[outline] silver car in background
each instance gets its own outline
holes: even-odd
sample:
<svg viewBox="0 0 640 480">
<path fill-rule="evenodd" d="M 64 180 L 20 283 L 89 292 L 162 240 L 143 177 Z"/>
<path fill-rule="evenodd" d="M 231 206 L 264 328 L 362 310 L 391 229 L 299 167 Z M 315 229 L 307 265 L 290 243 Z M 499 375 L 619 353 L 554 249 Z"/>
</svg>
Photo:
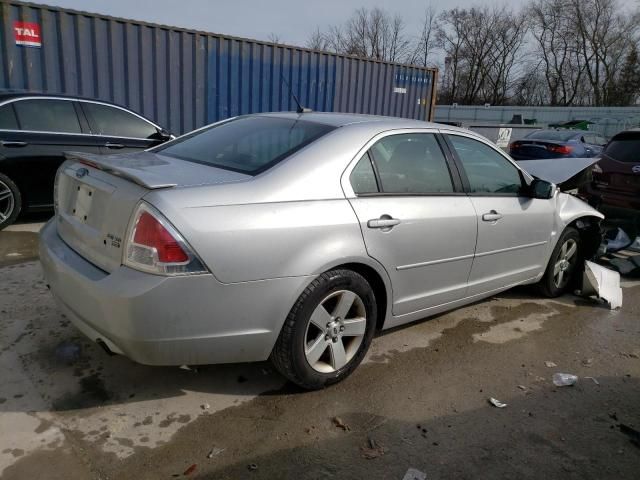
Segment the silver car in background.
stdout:
<svg viewBox="0 0 640 480">
<path fill-rule="evenodd" d="M 56 216 L 41 230 L 40 255 L 48 284 L 63 313 L 87 336 L 110 350 L 147 365 L 172 365 L 259 361 L 270 359 L 287 378 L 306 388 L 321 388 L 348 376 L 363 359 L 376 330 L 394 327 L 473 302 L 517 285 L 538 283 L 543 294 L 556 297 L 569 287 L 584 258 L 592 256 L 600 241 L 599 225 L 602 215 L 575 197 L 560 192 L 554 185 L 531 177 L 494 145 L 470 131 L 418 121 L 359 115 L 311 113 L 278 113 L 241 116 L 212 125 L 145 152 L 127 155 L 70 154 L 57 174 L 55 198 Z"/>
</svg>

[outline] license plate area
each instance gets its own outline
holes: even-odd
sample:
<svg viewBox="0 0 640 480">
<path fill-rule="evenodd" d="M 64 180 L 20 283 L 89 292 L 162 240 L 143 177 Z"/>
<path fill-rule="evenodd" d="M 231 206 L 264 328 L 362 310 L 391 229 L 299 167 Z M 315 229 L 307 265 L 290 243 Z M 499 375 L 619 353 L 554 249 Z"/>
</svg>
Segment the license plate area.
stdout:
<svg viewBox="0 0 640 480">
<path fill-rule="evenodd" d="M 86 184 L 77 185 L 75 201 L 74 201 L 71 212 L 73 217 L 79 222 L 86 224 L 90 218 L 92 204 L 94 197 L 94 189 Z"/>
</svg>

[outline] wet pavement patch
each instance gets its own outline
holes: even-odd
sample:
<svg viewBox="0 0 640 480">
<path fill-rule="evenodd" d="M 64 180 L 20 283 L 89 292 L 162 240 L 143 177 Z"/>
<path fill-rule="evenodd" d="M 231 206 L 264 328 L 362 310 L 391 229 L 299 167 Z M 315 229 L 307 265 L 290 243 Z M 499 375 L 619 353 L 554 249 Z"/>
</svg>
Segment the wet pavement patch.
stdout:
<svg viewBox="0 0 640 480">
<path fill-rule="evenodd" d="M 79 379 L 80 390 L 74 393 L 68 393 L 57 399 L 52 402 L 53 409 L 59 411 L 83 409 L 94 407 L 97 405 L 103 405 L 107 402 L 112 399 L 112 395 L 106 389 L 103 381 L 98 373 L 95 373 Z"/>
<path fill-rule="evenodd" d="M 33 232 L 0 231 L 0 267 L 21 263 L 34 260 L 38 258 L 38 234 Z"/>
<path fill-rule="evenodd" d="M 81 346 L 77 342 L 67 341 L 63 341 L 56 347 L 55 354 L 56 358 L 60 361 L 69 364 L 76 362 L 80 358 L 81 352 Z"/>
</svg>

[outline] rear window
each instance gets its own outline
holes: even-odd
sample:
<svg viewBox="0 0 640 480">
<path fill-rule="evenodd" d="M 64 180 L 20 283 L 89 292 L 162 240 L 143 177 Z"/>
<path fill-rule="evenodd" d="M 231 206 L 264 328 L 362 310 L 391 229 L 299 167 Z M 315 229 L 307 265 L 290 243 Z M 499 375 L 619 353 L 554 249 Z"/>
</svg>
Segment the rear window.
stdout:
<svg viewBox="0 0 640 480">
<path fill-rule="evenodd" d="M 241 117 L 204 130 L 197 131 L 167 144 L 154 148 L 155 152 L 181 159 L 252 175 L 257 175 L 335 128 L 327 125 L 302 120 L 271 117 Z"/>
<path fill-rule="evenodd" d="M 607 146 L 604 153 L 609 157 L 620 162 L 639 163 L 640 161 L 640 138 L 629 138 L 625 139 L 613 139 Z"/>
<path fill-rule="evenodd" d="M 525 137 L 531 139 L 549 140 L 556 141 L 568 141 L 579 135 L 579 132 L 571 131 L 550 131 L 542 130 L 531 133 Z"/>
</svg>

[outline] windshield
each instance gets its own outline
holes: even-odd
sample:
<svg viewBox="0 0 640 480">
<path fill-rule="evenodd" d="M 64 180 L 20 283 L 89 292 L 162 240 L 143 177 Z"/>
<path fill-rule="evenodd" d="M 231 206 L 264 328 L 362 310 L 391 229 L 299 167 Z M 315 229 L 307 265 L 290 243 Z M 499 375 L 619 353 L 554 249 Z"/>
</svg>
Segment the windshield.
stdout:
<svg viewBox="0 0 640 480">
<path fill-rule="evenodd" d="M 256 175 L 268 169 L 285 158 L 334 129 L 334 127 L 318 123 L 294 119 L 260 116 L 254 117 L 242 117 L 181 137 L 170 143 L 157 147 L 152 151 L 180 159 L 252 175 Z"/>
<path fill-rule="evenodd" d="M 539 130 L 541 131 L 536 131 L 526 136 L 526 138 L 531 139 L 551 140 L 556 141 L 568 141 L 579 135 L 579 133 L 572 131 L 568 131 Z"/>
</svg>

